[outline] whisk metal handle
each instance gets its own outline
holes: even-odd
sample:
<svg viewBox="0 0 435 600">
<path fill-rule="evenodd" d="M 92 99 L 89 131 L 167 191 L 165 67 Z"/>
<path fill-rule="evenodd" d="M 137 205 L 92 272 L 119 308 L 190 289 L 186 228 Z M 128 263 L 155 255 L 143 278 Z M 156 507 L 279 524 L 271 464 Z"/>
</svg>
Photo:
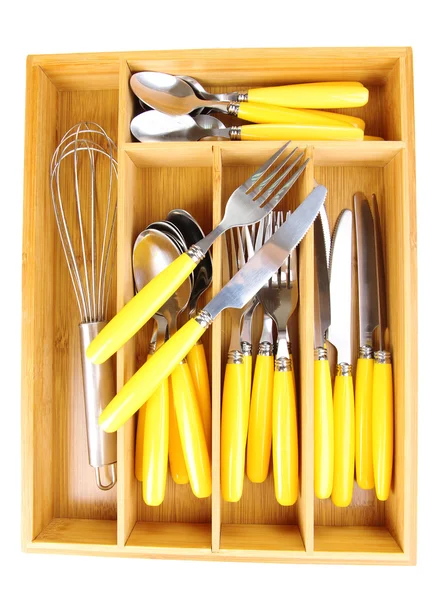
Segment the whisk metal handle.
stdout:
<svg viewBox="0 0 435 600">
<path fill-rule="evenodd" d="M 91 323 L 84 323 L 79 325 L 80 333 L 83 381 L 84 389 L 86 424 L 89 465 L 96 469 L 96 479 L 98 487 L 103 490 L 111 489 L 116 484 L 116 471 L 115 466 L 117 459 L 116 433 L 107 433 L 98 425 L 98 419 L 101 413 L 116 394 L 114 361 L 109 360 L 102 364 L 96 365 L 86 358 L 86 349 L 90 343 L 105 326 L 106 322 L 95 322 Z M 102 482 L 101 477 L 101 471 L 107 476 L 108 481 Z M 102 468 L 111 465 L 110 469 Z"/>
</svg>

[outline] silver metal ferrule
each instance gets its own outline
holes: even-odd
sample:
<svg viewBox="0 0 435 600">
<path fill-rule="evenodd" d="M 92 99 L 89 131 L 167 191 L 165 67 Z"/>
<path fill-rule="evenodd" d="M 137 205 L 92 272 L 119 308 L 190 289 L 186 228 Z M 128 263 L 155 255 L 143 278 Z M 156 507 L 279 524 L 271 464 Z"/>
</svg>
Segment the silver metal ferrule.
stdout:
<svg viewBox="0 0 435 600">
<path fill-rule="evenodd" d="M 275 359 L 275 371 L 284 372 L 292 371 L 293 367 L 291 359 L 284 357 L 279 358 Z"/>
<path fill-rule="evenodd" d="M 230 364 L 243 364 L 243 353 L 238 350 L 230 350 L 228 353 L 228 358 L 227 363 Z"/>
<path fill-rule="evenodd" d="M 387 351 L 382 350 L 374 352 L 374 356 L 375 362 L 378 364 L 391 364 L 391 353 Z"/>
<path fill-rule="evenodd" d="M 231 126 L 233 127 L 229 128 L 229 134 L 230 140 L 241 140 L 241 127 L 239 126 Z"/>
<path fill-rule="evenodd" d="M 238 103 L 230 103 L 227 108 L 227 113 L 236 117 L 238 116 L 238 114 L 240 106 Z"/>
<path fill-rule="evenodd" d="M 195 319 L 204 329 L 208 329 L 208 327 L 212 324 L 213 320 L 211 316 L 207 311 L 203 309 L 198 314 L 195 318 Z"/>
<path fill-rule="evenodd" d="M 372 347 L 368 345 L 364 345 L 359 348 L 359 353 L 358 357 L 361 359 L 373 359 L 374 355 L 374 352 Z"/>
<path fill-rule="evenodd" d="M 199 246 L 195 245 L 192 245 L 187 251 L 187 255 L 197 264 L 199 264 L 199 262 L 205 258 L 205 255 Z"/>
<path fill-rule="evenodd" d="M 246 341 L 242 341 L 241 343 L 241 347 L 242 353 L 244 356 L 252 356 L 252 345 L 251 343 Z"/>
<path fill-rule="evenodd" d="M 337 365 L 336 371 L 336 375 L 343 376 L 351 376 L 352 374 L 352 368 L 351 364 L 343 362 L 338 364 Z"/>
<path fill-rule="evenodd" d="M 323 347 L 318 347 L 314 349 L 314 360 L 328 360 L 327 349 Z"/>
<path fill-rule="evenodd" d="M 242 92 L 237 95 L 237 102 L 247 102 L 248 100 L 248 93 L 246 92 Z"/>
<path fill-rule="evenodd" d="M 257 356 L 261 355 L 262 356 L 273 356 L 274 352 L 274 344 L 266 341 L 261 343 L 260 342 L 258 351 Z"/>
</svg>

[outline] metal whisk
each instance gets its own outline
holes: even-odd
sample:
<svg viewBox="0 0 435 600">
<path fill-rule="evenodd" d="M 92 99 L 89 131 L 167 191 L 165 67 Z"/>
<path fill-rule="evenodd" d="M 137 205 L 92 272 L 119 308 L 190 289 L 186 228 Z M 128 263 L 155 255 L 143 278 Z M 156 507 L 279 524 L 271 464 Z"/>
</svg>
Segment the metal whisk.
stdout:
<svg viewBox="0 0 435 600">
<path fill-rule="evenodd" d="M 94 365 L 86 357 L 85 352 L 88 345 L 105 325 L 116 255 L 117 171 L 116 146 L 101 126 L 92 122 L 81 122 L 70 129 L 63 137 L 52 158 L 50 171 L 51 189 L 55 217 L 79 309 L 81 321 L 79 326 L 80 334 L 89 463 L 95 469 L 97 486 L 104 491 L 110 489 L 116 484 L 116 433 L 109 434 L 104 432 L 98 423 L 99 414 L 116 394 L 114 363 L 109 360 L 100 365 Z M 101 471 L 103 471 L 106 484 L 102 482 Z"/>
</svg>

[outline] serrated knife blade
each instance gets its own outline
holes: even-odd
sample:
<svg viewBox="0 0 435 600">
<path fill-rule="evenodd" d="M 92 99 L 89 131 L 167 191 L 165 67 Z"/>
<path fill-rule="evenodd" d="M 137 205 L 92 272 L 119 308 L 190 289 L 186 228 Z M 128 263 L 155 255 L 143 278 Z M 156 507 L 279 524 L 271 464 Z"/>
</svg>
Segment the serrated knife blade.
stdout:
<svg viewBox="0 0 435 600">
<path fill-rule="evenodd" d="M 331 323 L 328 332 L 328 339 L 335 347 L 338 353 L 337 362 L 351 364 L 351 344 L 352 282 L 352 211 L 346 208 L 339 216 L 333 233 L 331 245 L 330 274 Z"/>
</svg>

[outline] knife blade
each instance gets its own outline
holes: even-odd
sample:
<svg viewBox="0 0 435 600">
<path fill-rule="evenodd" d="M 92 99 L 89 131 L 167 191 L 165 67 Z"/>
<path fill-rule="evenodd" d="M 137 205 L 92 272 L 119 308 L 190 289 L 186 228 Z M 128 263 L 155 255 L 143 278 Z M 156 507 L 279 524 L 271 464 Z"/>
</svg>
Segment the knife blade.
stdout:
<svg viewBox="0 0 435 600">
<path fill-rule="evenodd" d="M 334 453 L 332 387 L 327 350 L 325 346 L 325 334 L 331 322 L 331 313 L 329 280 L 327 254 L 327 245 L 329 238 L 329 226 L 324 205 L 314 223 L 314 241 L 316 270 L 315 301 L 315 350 L 314 373 L 314 442 L 315 458 L 314 462 L 315 470 L 314 484 L 316 496 L 322 500 L 331 496 L 333 481 Z"/>
<path fill-rule="evenodd" d="M 162 379 L 168 377 L 175 367 L 186 355 L 189 350 L 200 338 L 218 315 L 226 308 L 242 308 L 274 274 L 290 253 L 300 242 L 312 224 L 325 200 L 327 192 L 325 186 L 317 186 L 271 238 L 254 255 L 204 308 L 197 316 L 189 321 L 156 352 L 150 360 L 145 363 L 125 385 L 100 415 L 99 424 L 106 431 L 116 431 L 146 402 Z"/>
<path fill-rule="evenodd" d="M 337 348 L 337 368 L 334 386 L 333 400 L 334 408 L 334 472 L 333 477 L 332 500 L 336 506 L 345 507 L 351 503 L 353 490 L 355 429 L 354 398 L 351 359 L 352 255 L 352 212 L 346 209 L 340 214 L 332 237 L 330 275 L 331 313 L 331 323 L 328 333 L 328 339 Z"/>
<path fill-rule="evenodd" d="M 361 489 L 372 489 L 374 485 L 372 439 L 372 404 L 373 382 L 373 332 L 379 323 L 378 304 L 378 295 L 374 222 L 368 201 L 362 192 L 357 192 L 354 196 L 354 206 L 356 238 L 358 285 L 359 311 L 359 352 L 357 364 L 355 384 L 355 454 L 357 483 Z"/>
<path fill-rule="evenodd" d="M 372 431 L 373 439 L 373 458 L 374 482 L 377 498 L 383 501 L 387 500 L 390 492 L 393 463 L 394 427 L 393 383 L 391 353 L 385 349 L 385 332 L 387 325 L 387 318 L 384 263 L 383 258 L 380 219 L 376 196 L 372 194 L 372 208 L 374 224 L 376 256 L 376 276 L 378 295 L 379 343 L 379 350 L 374 353 L 373 382 Z"/>
</svg>

